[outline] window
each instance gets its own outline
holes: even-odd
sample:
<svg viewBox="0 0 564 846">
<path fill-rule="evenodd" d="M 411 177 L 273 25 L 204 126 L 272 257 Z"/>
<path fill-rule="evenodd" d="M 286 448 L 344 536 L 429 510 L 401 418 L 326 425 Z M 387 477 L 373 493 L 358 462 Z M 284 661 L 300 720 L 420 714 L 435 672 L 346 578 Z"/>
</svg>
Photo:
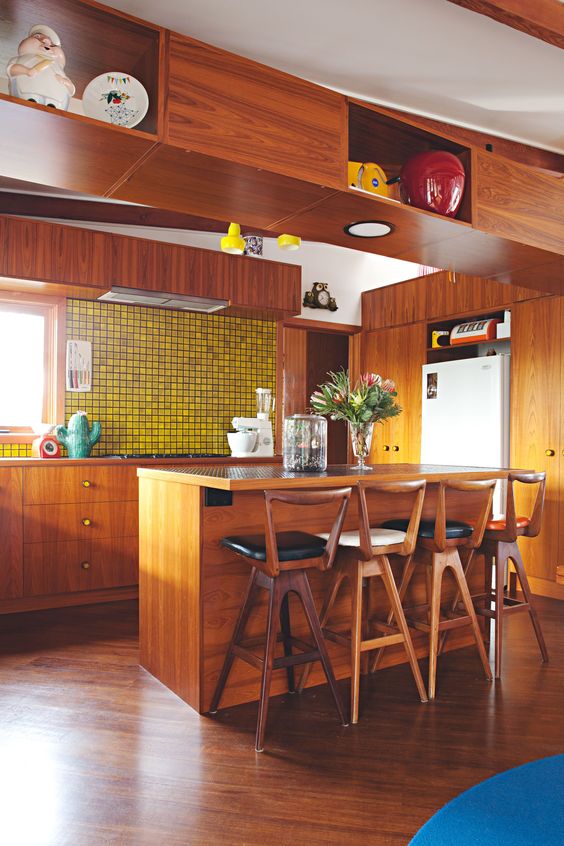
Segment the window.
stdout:
<svg viewBox="0 0 564 846">
<path fill-rule="evenodd" d="M 57 298 L 29 296 L 0 292 L 0 440 L 5 441 L 31 441 L 37 424 L 62 422 L 64 410 L 64 358 L 65 300 Z"/>
</svg>

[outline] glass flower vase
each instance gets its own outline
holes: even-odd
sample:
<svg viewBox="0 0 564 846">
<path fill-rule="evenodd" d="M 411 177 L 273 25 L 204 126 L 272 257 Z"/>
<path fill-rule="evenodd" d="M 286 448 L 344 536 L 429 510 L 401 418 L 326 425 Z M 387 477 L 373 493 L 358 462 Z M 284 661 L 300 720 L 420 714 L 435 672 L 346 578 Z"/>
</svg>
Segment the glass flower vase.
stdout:
<svg viewBox="0 0 564 846">
<path fill-rule="evenodd" d="M 349 422 L 349 428 L 353 453 L 357 460 L 356 465 L 360 468 L 364 468 L 370 453 L 374 424 L 373 422 L 363 423 L 355 423 Z"/>
</svg>

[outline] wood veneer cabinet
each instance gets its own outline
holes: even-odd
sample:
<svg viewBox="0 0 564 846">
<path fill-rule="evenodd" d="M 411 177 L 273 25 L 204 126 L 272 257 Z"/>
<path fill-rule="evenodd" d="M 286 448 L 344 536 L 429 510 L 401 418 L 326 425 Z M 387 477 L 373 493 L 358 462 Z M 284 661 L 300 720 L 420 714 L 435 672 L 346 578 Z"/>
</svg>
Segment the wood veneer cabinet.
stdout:
<svg viewBox="0 0 564 846">
<path fill-rule="evenodd" d="M 420 277 L 392 285 L 386 286 L 362 293 L 362 323 L 364 331 L 370 331 L 384 327 L 414 323 L 425 319 L 426 313 L 426 287 Z"/>
<path fill-rule="evenodd" d="M 9 599 L 21 596 L 23 588 L 23 532 L 22 509 L 22 493 L 23 481 L 21 468 L 0 468 L 0 535 L 2 550 L 0 557 L 0 599 Z"/>
<path fill-rule="evenodd" d="M 265 310 L 275 317 L 292 316 L 299 312 L 301 299 L 301 268 L 295 265 L 265 260 L 260 261 L 213 251 L 40 221 L 0 216 L 0 276 L 90 287 L 107 290 L 113 285 L 228 299 L 234 307 L 243 311 Z"/>
<path fill-rule="evenodd" d="M 399 403 L 404 411 L 400 415 L 375 425 L 370 459 L 370 463 L 414 463 L 420 461 L 421 441 L 421 367 L 426 361 L 426 328 L 424 322 L 408 326 L 384 329 L 366 333 L 363 338 L 361 358 L 362 362 L 361 370 L 379 373 L 384 378 L 392 378 L 396 383 Z"/>
<path fill-rule="evenodd" d="M 255 166 L 335 188 L 343 188 L 346 180 L 346 106 L 344 97 L 330 90 L 226 51 L 173 33 L 170 40 L 168 107 L 168 139 L 171 143 L 207 154 Z"/>
<path fill-rule="evenodd" d="M 135 466 L 94 466 L 90 464 L 82 467 L 33 467 L 24 469 L 23 521 L 24 531 L 24 565 L 23 596 L 28 597 L 120 587 L 138 584 L 138 552 L 137 483 Z"/>
<path fill-rule="evenodd" d="M 564 349 L 564 298 L 546 298 L 514 305 L 512 311 L 511 425 L 511 465 L 547 472 L 547 487 L 542 529 L 538 538 L 521 540 L 524 560 L 528 574 L 538 579 L 551 581 L 560 580 L 563 584 L 564 548 Z M 517 485 L 519 511 L 530 512 L 531 505 Z"/>
</svg>

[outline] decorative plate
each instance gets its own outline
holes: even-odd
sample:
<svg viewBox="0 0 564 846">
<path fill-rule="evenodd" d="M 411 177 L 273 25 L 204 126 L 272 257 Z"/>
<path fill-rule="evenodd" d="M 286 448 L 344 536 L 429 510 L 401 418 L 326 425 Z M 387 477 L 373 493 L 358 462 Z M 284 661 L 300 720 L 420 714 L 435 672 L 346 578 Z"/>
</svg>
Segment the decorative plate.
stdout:
<svg viewBox="0 0 564 846">
<path fill-rule="evenodd" d="M 131 129 L 142 121 L 148 111 L 149 101 L 147 92 L 141 83 L 132 76 L 121 72 L 108 72 L 100 75 L 87 84 L 83 96 L 83 108 L 86 116 Z"/>
</svg>

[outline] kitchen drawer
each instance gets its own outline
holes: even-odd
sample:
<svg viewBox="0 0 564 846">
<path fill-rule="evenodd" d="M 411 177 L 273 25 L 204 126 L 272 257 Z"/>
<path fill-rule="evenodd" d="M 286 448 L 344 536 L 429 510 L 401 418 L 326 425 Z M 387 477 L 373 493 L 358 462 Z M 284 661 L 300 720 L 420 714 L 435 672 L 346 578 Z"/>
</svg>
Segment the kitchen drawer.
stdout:
<svg viewBox="0 0 564 846">
<path fill-rule="evenodd" d="M 99 467 L 89 463 L 82 466 L 55 466 L 26 468 L 24 472 L 24 505 L 63 503 L 79 503 L 132 500 L 138 500 L 138 486 L 135 466 L 119 467 L 105 465 Z"/>
<path fill-rule="evenodd" d="M 138 536 L 138 501 L 123 502 L 61 503 L 24 506 L 24 543 L 43 543 L 79 540 L 93 540 L 102 538 Z"/>
<path fill-rule="evenodd" d="M 24 544 L 24 596 L 36 596 L 116 587 L 137 584 L 138 580 L 138 539 L 134 537 L 71 542 Z"/>
</svg>

